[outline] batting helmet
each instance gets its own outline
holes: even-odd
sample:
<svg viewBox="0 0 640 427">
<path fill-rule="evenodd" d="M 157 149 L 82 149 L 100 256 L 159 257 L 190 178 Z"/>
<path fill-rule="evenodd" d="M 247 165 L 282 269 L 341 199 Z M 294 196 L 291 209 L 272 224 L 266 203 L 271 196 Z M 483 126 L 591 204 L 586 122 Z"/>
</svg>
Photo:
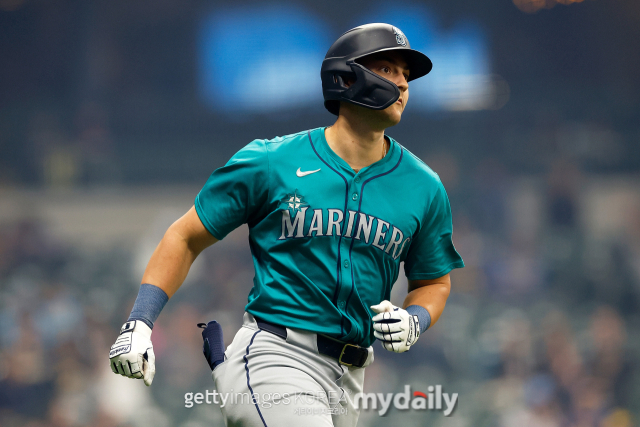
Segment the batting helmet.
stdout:
<svg viewBox="0 0 640 427">
<path fill-rule="evenodd" d="M 347 31 L 335 41 L 328 51 L 322 64 L 321 75 L 325 109 L 338 116 L 339 110 L 339 102 L 344 101 L 376 110 L 381 110 L 388 107 L 398 100 L 400 93 L 399 89 L 395 84 L 362 66 L 357 61 L 365 56 L 384 51 L 396 51 L 401 52 L 411 71 L 408 81 L 416 79 L 425 75 L 431 71 L 432 63 L 428 57 L 421 52 L 411 49 L 409 42 L 403 33 L 398 28 L 388 24 L 378 23 L 373 23 L 360 26 Z M 356 81 L 351 86 L 347 87 L 344 81 L 344 76 Z"/>
</svg>

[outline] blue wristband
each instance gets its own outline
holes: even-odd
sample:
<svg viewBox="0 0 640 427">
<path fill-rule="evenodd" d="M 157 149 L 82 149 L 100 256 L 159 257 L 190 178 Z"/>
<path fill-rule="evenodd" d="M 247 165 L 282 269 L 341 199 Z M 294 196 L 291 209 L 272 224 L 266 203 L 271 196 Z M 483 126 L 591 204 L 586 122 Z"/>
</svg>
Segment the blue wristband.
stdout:
<svg viewBox="0 0 640 427">
<path fill-rule="evenodd" d="M 142 284 L 130 315 L 127 321 L 138 320 L 143 322 L 152 329 L 154 324 L 169 298 L 165 291 L 155 285 L 149 284 Z"/>
<path fill-rule="evenodd" d="M 421 331 L 419 333 L 424 333 L 429 327 L 431 323 L 431 318 L 430 314 L 427 309 L 421 306 L 417 305 L 410 305 L 405 309 L 409 314 L 417 316 L 419 321 Z"/>
</svg>

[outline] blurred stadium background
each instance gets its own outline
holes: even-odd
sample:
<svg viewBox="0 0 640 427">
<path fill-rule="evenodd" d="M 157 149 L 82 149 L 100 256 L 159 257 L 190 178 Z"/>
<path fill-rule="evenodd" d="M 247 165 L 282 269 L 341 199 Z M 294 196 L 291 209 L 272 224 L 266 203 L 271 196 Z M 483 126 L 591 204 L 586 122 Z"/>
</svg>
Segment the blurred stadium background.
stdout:
<svg viewBox="0 0 640 427">
<path fill-rule="evenodd" d="M 632 0 L 558 0 L 345 2 L 156 0 L 0 0 L 0 426 L 83 426 L 203 426 L 223 424 L 217 406 L 205 404 L 184 408 L 184 393 L 213 389 L 195 323 L 215 318 L 224 323 L 227 343 L 237 329 L 254 273 L 243 227 L 201 255 L 182 290 L 169 302 L 153 330 L 158 372 L 152 388 L 110 373 L 106 353 L 131 308 L 145 263 L 168 225 L 188 209 L 207 176 L 253 138 L 270 138 L 332 123 L 333 117 L 322 108 L 319 66 L 329 44 L 345 30 L 365 22 L 388 22 L 402 28 L 413 45 L 433 58 L 434 72 L 411 85 L 411 101 L 400 125 L 388 131 L 439 173 L 448 191 L 454 212 L 454 241 L 468 267 L 453 274 L 453 292 L 440 323 L 408 354 L 389 354 L 376 344 L 376 363 L 367 369 L 365 392 L 400 392 L 406 383 L 419 391 L 436 384 L 460 395 L 457 411 L 447 419 L 438 412 L 391 412 L 383 419 L 371 411 L 363 413 L 359 426 L 552 427 L 630 427 L 640 420 L 640 53 L 640 3 Z M 398 304 L 406 293 L 406 281 L 400 279 L 392 296 Z"/>
</svg>

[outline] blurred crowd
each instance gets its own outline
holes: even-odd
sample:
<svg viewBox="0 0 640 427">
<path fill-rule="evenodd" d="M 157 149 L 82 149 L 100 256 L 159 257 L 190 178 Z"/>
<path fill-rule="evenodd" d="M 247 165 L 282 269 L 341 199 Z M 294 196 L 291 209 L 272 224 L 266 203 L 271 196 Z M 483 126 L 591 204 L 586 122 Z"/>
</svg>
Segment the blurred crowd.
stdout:
<svg viewBox="0 0 640 427">
<path fill-rule="evenodd" d="M 365 392 L 400 392 L 407 383 L 416 391 L 439 384 L 449 393 L 459 393 L 459 404 L 451 418 L 434 411 L 393 411 L 380 418 L 375 411 L 362 411 L 361 426 L 383 426 L 396 419 L 415 426 L 632 427 L 640 415 L 640 367 L 637 356 L 640 328 L 638 306 L 640 287 L 640 222 L 636 211 L 623 216 L 622 233 L 597 234 L 588 229 L 587 177 L 569 162 L 553 164 L 545 175 L 525 179 L 507 171 L 496 159 L 478 163 L 477 169 L 464 173 L 453 156 L 440 153 L 426 159 L 441 176 L 450 195 L 454 214 L 454 241 L 468 266 L 453 273 L 453 291 L 441 321 L 408 354 L 391 354 L 375 344 L 376 362 L 367 369 Z M 197 270 L 164 310 L 154 328 L 153 339 L 157 361 L 157 374 L 152 387 L 111 374 L 106 353 L 135 300 L 139 275 L 131 261 L 140 257 L 138 246 L 117 245 L 93 251 L 52 238 L 44 221 L 34 216 L 4 222 L 0 228 L 0 426 L 196 426 L 221 424 L 220 411 L 215 405 L 184 406 L 184 394 L 214 389 L 201 349 L 201 337 L 195 323 L 216 319 L 223 324 L 227 345 L 240 325 L 243 308 L 251 284 L 253 269 L 244 228 L 202 253 Z M 406 294 L 406 279 L 399 279 L 391 298 L 399 305 Z"/>
</svg>

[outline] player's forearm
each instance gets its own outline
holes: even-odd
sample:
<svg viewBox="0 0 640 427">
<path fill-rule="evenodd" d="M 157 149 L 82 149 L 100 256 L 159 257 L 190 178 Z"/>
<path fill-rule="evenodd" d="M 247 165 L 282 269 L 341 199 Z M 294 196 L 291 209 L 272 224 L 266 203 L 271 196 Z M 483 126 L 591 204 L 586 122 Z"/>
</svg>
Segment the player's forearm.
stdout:
<svg viewBox="0 0 640 427">
<path fill-rule="evenodd" d="M 186 240 L 171 226 L 167 231 L 159 244 L 156 248 L 147 266 L 142 279 L 142 283 L 147 283 L 152 284 L 162 289 L 170 297 L 177 291 L 184 281 L 192 264 L 198 255 L 198 251 L 190 248 Z"/>
<path fill-rule="evenodd" d="M 450 291 L 451 286 L 449 277 L 448 275 L 441 278 L 429 281 L 413 281 L 410 285 L 411 290 L 408 294 L 403 304 L 403 308 L 413 305 L 418 305 L 424 307 L 429 313 L 431 317 L 431 327 L 437 322 L 445 307 Z"/>
</svg>

